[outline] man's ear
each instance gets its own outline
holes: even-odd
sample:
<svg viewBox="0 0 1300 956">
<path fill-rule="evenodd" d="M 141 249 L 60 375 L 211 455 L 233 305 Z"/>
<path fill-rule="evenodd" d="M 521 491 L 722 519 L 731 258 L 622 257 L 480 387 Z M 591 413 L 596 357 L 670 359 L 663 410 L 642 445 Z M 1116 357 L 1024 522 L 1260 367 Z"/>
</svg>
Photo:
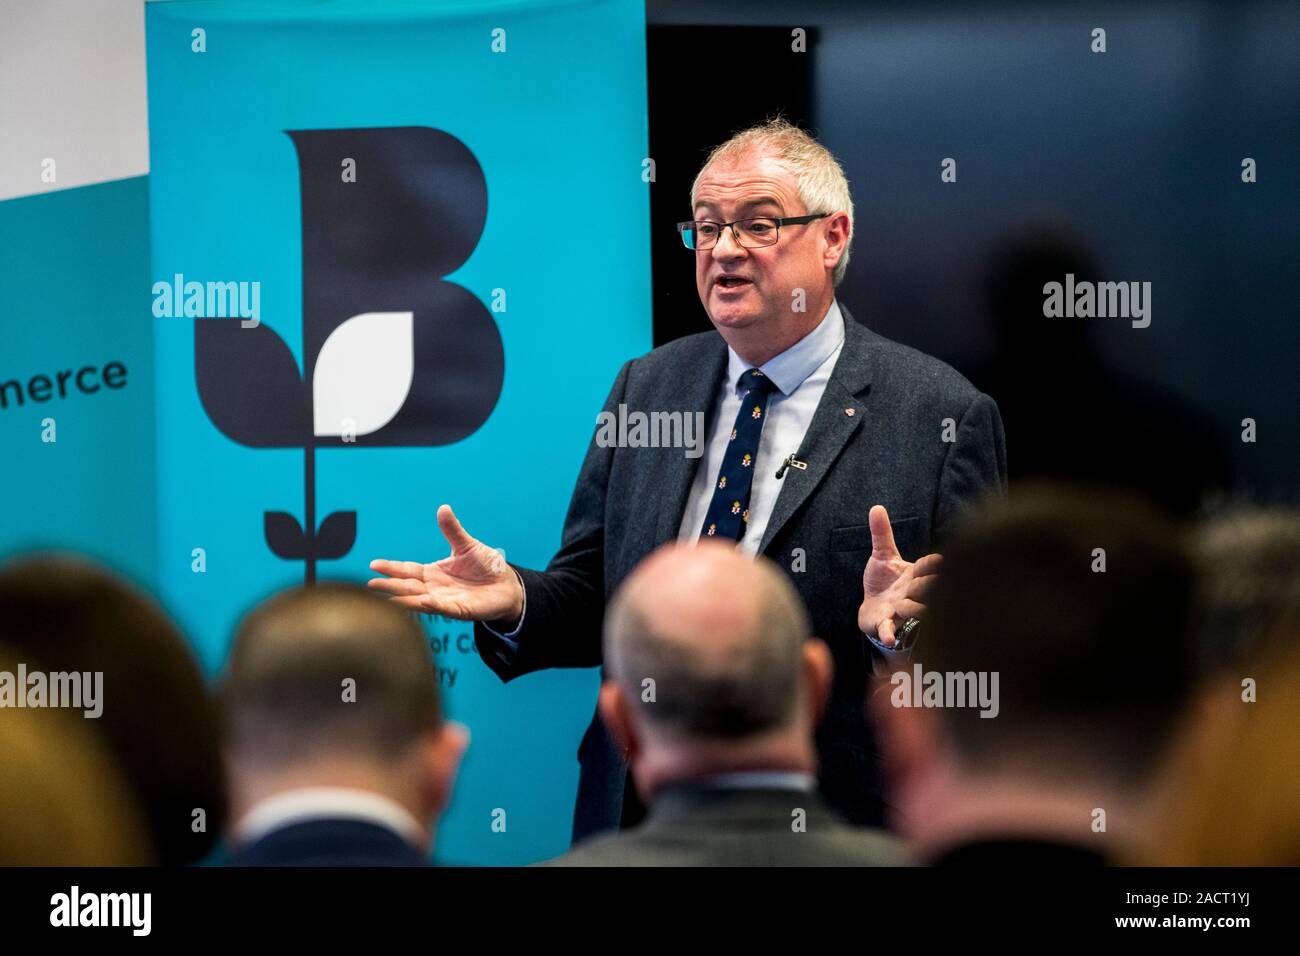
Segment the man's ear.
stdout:
<svg viewBox="0 0 1300 956">
<path fill-rule="evenodd" d="M 444 720 L 438 727 L 427 733 L 424 750 L 425 769 L 430 803 L 435 814 L 440 814 L 446 806 L 450 798 L 461 761 L 469 743 L 469 732 L 465 726 L 454 721 Z"/>
<path fill-rule="evenodd" d="M 599 694 L 598 707 L 603 722 L 618 747 L 626 754 L 629 761 L 639 753 L 639 742 L 632 722 L 627 699 L 619 685 L 611 680 L 607 680 L 602 686 Z"/>
<path fill-rule="evenodd" d="M 842 257 L 847 246 L 851 231 L 851 225 L 846 212 L 838 212 L 826 220 L 827 226 L 825 233 L 827 245 L 826 256 L 828 268 L 833 268 Z"/>
<path fill-rule="evenodd" d="M 828 704 L 834 669 L 833 659 L 828 645 L 821 639 L 814 636 L 805 641 L 802 648 L 803 679 L 810 709 L 811 727 L 819 724 Z"/>
</svg>

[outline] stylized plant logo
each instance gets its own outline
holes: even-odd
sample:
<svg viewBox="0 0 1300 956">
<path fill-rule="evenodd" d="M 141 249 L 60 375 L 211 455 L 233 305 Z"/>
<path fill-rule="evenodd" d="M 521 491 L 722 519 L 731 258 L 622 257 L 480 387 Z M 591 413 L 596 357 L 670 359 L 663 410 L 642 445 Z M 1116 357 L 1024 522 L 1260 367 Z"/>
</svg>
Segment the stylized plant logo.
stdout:
<svg viewBox="0 0 1300 956">
<path fill-rule="evenodd" d="M 440 446 L 460 440 L 477 431 L 497 404 L 504 373 L 504 349 L 495 322 L 483 303 L 463 288 L 440 278 L 462 266 L 477 245 L 486 219 L 487 189 L 478 161 L 462 142 L 445 132 L 427 127 L 288 131 L 297 151 L 301 189 L 303 278 L 302 371 L 286 343 L 265 324 L 244 328 L 238 319 L 197 319 L 194 332 L 197 389 L 208 417 L 229 439 L 252 448 L 304 448 L 304 522 L 281 510 L 264 512 L 264 533 L 270 549 L 281 558 L 306 562 L 305 580 L 314 581 L 316 561 L 341 558 L 352 548 L 356 533 L 356 511 L 331 512 L 317 527 L 315 516 L 315 448 L 345 446 Z"/>
</svg>

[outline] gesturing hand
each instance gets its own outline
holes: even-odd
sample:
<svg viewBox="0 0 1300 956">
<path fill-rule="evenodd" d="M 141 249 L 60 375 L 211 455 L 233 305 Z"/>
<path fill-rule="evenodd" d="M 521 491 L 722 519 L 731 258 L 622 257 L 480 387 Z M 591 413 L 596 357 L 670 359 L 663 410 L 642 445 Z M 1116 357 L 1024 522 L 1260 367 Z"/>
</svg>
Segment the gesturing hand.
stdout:
<svg viewBox="0 0 1300 956">
<path fill-rule="evenodd" d="M 928 554 L 914 562 L 905 561 L 897 549 L 886 509 L 879 504 L 870 508 L 869 521 L 872 539 L 872 554 L 865 567 L 863 577 L 864 599 L 858 614 L 858 626 L 864 634 L 875 637 L 887 647 L 895 644 L 895 626 L 909 618 L 920 617 L 924 612 L 923 597 L 936 578 L 942 561 L 941 554 Z"/>
<path fill-rule="evenodd" d="M 375 560 L 370 563 L 371 570 L 387 576 L 369 580 L 369 587 L 392 595 L 395 602 L 414 610 L 465 620 L 518 622 L 523 612 L 523 589 L 518 577 L 499 552 L 474 538 L 465 531 L 449 506 L 444 504 L 437 511 L 438 526 L 452 549 L 449 556 L 429 564 L 406 561 Z"/>
</svg>

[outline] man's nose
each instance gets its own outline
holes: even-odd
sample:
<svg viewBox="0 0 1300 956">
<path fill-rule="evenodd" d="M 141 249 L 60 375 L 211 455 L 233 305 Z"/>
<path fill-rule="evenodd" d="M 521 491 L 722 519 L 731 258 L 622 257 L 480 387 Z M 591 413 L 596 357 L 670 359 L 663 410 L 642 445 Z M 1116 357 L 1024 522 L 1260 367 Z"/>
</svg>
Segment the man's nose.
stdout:
<svg viewBox="0 0 1300 956">
<path fill-rule="evenodd" d="M 748 254 L 748 250 L 741 246 L 737 240 L 734 227 L 728 226 L 722 230 L 715 245 L 711 251 L 715 260 L 729 260 L 743 257 Z"/>
</svg>

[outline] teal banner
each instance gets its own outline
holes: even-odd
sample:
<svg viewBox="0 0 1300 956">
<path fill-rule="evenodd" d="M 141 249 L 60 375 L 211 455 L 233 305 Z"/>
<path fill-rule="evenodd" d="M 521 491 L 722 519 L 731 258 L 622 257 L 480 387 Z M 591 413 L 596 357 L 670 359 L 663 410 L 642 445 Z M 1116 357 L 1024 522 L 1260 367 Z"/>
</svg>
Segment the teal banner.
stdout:
<svg viewBox="0 0 1300 956">
<path fill-rule="evenodd" d="M 148 189 L 144 176 L 0 201 L 0 298 L 4 311 L 0 366 L 0 495 L 6 509 L 0 525 L 0 557 L 47 549 L 75 551 L 103 562 L 149 588 L 155 579 L 154 410 L 152 329 L 146 292 L 149 280 Z"/>
<path fill-rule="evenodd" d="M 159 585 L 166 604 L 180 615 L 210 673 L 218 673 L 239 616 L 276 589 L 314 579 L 366 580 L 375 557 L 438 559 L 448 552 L 434 520 L 439 503 L 450 503 L 468 530 L 524 565 L 543 566 L 555 550 L 572 486 L 602 402 L 620 365 L 651 345 L 644 16 L 640 2 L 524 3 L 352 2 L 150 3 L 146 21 L 150 131 L 151 302 L 155 334 Z M 591 714 L 598 677 L 593 671 L 549 672 L 504 685 L 478 659 L 467 623 L 426 617 L 447 712 L 470 728 L 471 742 L 451 808 L 440 823 L 436 859 L 449 863 L 520 864 L 561 853 L 568 844 L 577 774 L 576 747 Z"/>
</svg>

